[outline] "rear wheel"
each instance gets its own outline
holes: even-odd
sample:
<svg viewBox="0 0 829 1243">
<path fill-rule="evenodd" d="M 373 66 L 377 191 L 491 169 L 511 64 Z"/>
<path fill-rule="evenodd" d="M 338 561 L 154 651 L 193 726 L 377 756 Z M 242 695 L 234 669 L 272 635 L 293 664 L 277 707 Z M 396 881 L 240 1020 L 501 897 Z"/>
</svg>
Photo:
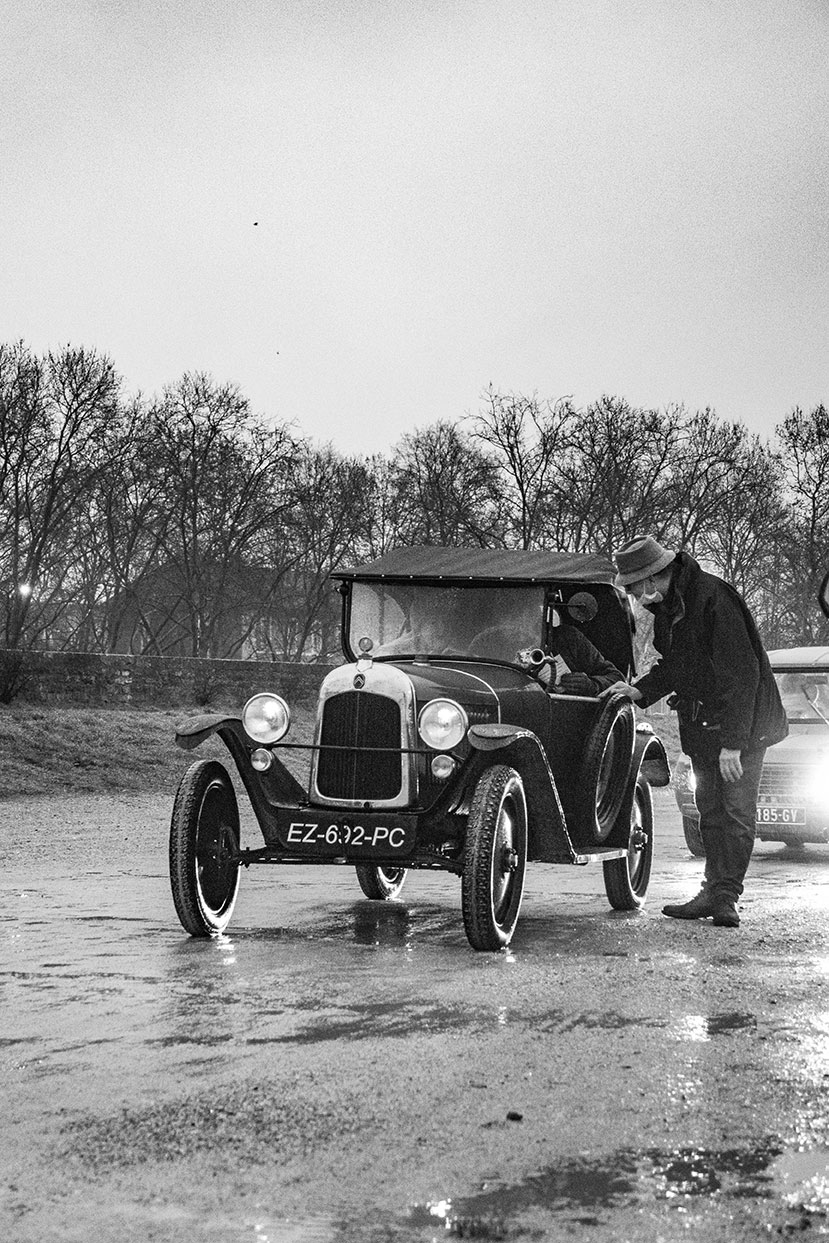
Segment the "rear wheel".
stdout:
<svg viewBox="0 0 829 1243">
<path fill-rule="evenodd" d="M 217 761 L 198 761 L 186 771 L 177 791 L 171 821 L 169 848 L 170 879 L 175 908 L 183 928 L 192 935 L 204 937 L 218 934 L 228 925 L 239 888 L 239 817 L 236 796 L 227 770 Z"/>
<path fill-rule="evenodd" d="M 653 807 L 650 785 L 640 777 L 635 787 L 630 824 L 627 855 L 623 858 L 606 861 L 603 865 L 604 881 L 608 900 L 613 908 L 619 910 L 635 910 L 642 907 L 648 886 L 652 866 L 653 844 Z"/>
<path fill-rule="evenodd" d="M 407 868 L 387 868 L 366 864 L 356 864 L 355 869 L 358 881 L 363 892 L 367 898 L 375 900 L 389 900 L 397 897 L 401 891 L 407 877 Z"/>
<path fill-rule="evenodd" d="M 705 850 L 702 839 L 699 826 L 699 819 L 692 817 L 683 815 L 682 819 L 683 827 L 683 832 L 687 846 L 691 854 L 699 858 L 705 858 Z"/>
<path fill-rule="evenodd" d="M 462 909 L 465 928 L 469 942 L 475 950 L 496 951 L 509 943 L 516 925 L 523 895 L 527 855 L 527 810 L 523 784 L 518 773 L 507 765 L 495 765 L 484 772 L 476 786 L 469 811 L 462 878 Z"/>
<path fill-rule="evenodd" d="M 575 792 L 576 828 L 585 835 L 588 842 L 602 843 L 609 834 L 618 816 L 628 782 L 635 735 L 635 718 L 631 702 L 622 696 L 611 696 L 605 703 L 599 716 L 587 737 Z"/>
</svg>

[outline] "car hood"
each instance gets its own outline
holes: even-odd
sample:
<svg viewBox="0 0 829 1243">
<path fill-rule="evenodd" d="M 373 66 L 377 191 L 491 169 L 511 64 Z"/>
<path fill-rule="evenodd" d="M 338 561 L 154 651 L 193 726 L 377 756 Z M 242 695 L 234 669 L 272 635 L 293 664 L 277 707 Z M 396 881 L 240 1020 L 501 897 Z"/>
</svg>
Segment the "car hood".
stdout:
<svg viewBox="0 0 829 1243">
<path fill-rule="evenodd" d="M 790 722 L 790 733 L 785 739 L 768 749 L 765 759 L 765 764 L 803 763 L 812 760 L 817 756 L 825 756 L 829 760 L 829 726 L 805 726 Z"/>
<path fill-rule="evenodd" d="M 764 762 L 765 766 L 795 764 L 811 762 L 820 757 L 825 757 L 829 762 L 829 727 L 799 725 L 790 721 L 789 726 L 791 731 L 787 737 L 767 750 Z M 687 754 L 683 753 L 678 757 L 677 765 L 682 769 L 690 766 L 691 762 Z"/>
<path fill-rule="evenodd" d="M 471 664 L 438 661 L 420 662 L 403 662 L 395 661 L 395 665 L 411 679 L 418 700 L 421 701 L 444 695 L 465 702 L 496 702 L 503 693 L 522 690 L 530 686 L 540 687 L 536 681 L 521 670 L 499 665 L 478 662 Z"/>
</svg>

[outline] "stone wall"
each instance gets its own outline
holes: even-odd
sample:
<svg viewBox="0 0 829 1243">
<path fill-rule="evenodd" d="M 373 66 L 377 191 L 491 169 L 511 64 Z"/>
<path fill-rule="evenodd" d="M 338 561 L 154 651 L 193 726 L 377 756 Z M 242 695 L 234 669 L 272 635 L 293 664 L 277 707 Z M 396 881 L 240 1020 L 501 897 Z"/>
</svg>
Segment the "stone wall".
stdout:
<svg viewBox="0 0 829 1243">
<path fill-rule="evenodd" d="M 176 658 L 35 651 L 10 653 L 0 650 L 0 677 L 11 660 L 23 659 L 19 674 L 20 689 L 14 702 L 29 703 L 57 703 L 74 706 L 205 707 L 240 708 L 251 694 L 271 689 L 294 701 L 313 699 L 330 665 Z"/>
</svg>

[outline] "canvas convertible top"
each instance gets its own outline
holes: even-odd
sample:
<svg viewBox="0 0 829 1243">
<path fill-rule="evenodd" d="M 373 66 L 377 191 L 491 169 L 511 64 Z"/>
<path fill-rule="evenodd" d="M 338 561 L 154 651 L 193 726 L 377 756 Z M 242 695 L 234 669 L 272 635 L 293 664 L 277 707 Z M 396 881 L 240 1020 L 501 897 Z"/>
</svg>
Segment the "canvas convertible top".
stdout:
<svg viewBox="0 0 829 1243">
<path fill-rule="evenodd" d="M 443 581 L 495 583 L 505 581 L 524 583 L 570 582 L 588 584 L 612 584 L 617 576 L 611 560 L 599 555 L 548 551 L 422 546 L 398 547 L 371 563 L 351 569 L 340 569 L 332 573 L 331 578 L 341 580 L 397 580 Z"/>
</svg>

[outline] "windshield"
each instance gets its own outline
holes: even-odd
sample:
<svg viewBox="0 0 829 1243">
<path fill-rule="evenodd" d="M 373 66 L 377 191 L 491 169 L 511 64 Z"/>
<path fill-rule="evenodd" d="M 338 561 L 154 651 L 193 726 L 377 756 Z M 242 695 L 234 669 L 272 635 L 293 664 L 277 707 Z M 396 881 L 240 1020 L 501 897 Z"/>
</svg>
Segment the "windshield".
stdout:
<svg viewBox="0 0 829 1243">
<path fill-rule="evenodd" d="M 775 671 L 775 676 L 786 713 L 790 721 L 799 722 L 829 722 L 829 670 L 800 670 L 796 671 Z"/>
<path fill-rule="evenodd" d="M 372 656 L 457 655 L 515 661 L 519 652 L 542 645 L 544 617 L 544 588 L 539 586 L 442 586 L 355 582 L 352 591 L 349 646 L 353 654 L 366 649 L 365 640 L 370 640 Z"/>
</svg>

